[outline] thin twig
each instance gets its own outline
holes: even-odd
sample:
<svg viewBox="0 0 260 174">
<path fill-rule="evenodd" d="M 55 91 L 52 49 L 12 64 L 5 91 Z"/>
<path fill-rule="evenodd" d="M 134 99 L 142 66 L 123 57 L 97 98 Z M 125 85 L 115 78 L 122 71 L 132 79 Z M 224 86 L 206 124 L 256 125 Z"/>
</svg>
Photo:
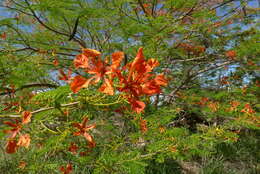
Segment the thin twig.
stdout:
<svg viewBox="0 0 260 174">
<path fill-rule="evenodd" d="M 42 108 L 31 112 L 31 114 L 41 113 L 40 112 L 51 110 L 56 108 L 54 107 L 49 107 L 45 108 Z M 60 107 L 66 107 L 70 106 L 77 105 L 81 102 L 78 101 L 76 102 L 65 104 L 61 104 Z M 8 116 L 14 118 L 18 118 L 22 116 L 20 115 L 8 115 Z"/>
<path fill-rule="evenodd" d="M 40 83 L 36 83 L 34 84 L 30 84 L 24 85 L 19 88 L 15 89 L 11 89 L 7 88 L 7 90 L 6 88 L 7 92 L 4 92 L 0 93 L 0 95 L 6 95 L 12 93 L 16 93 L 16 92 L 27 88 L 38 87 L 53 88 L 57 88 L 58 86 L 54 84 L 46 84 L 48 83 L 44 84 Z"/>
<path fill-rule="evenodd" d="M 71 35 L 66 33 L 61 32 L 52 28 L 44 23 L 31 7 L 30 2 L 29 4 L 28 0 L 25 0 L 25 1 L 28 6 L 28 7 L 32 14 L 39 23 L 44 27 L 49 30 L 53 32 L 64 36 L 71 37 Z M 80 46 L 84 48 L 86 47 L 85 43 L 81 40 L 81 41 L 75 38 L 72 38 L 73 41 L 77 42 Z"/>
</svg>

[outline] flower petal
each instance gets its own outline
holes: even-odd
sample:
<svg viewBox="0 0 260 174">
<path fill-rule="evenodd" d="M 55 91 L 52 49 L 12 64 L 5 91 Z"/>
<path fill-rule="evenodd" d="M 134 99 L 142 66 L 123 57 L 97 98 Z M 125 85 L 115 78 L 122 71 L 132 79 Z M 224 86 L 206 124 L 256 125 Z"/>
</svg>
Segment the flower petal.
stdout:
<svg viewBox="0 0 260 174">
<path fill-rule="evenodd" d="M 24 134 L 26 135 L 21 135 L 19 138 L 17 145 L 18 146 L 22 146 L 28 148 L 30 144 L 30 135 L 28 134 Z"/>
<path fill-rule="evenodd" d="M 78 132 L 74 132 L 73 135 L 76 136 L 80 136 L 81 134 L 81 132 L 79 130 Z"/>
<path fill-rule="evenodd" d="M 85 128 L 88 121 L 88 117 L 84 117 L 82 123 L 82 128 Z"/>
<path fill-rule="evenodd" d="M 96 124 L 92 124 L 88 126 L 86 126 L 85 130 L 87 131 L 96 127 Z"/>
<path fill-rule="evenodd" d="M 142 133 L 146 133 L 148 129 L 147 126 L 147 121 L 142 119 L 141 117 L 140 119 L 140 124 L 139 122 L 140 126 L 140 129 Z"/>
<path fill-rule="evenodd" d="M 74 143 L 72 142 L 70 145 L 68 150 L 74 154 L 76 154 L 78 150 L 78 146 Z"/>
<path fill-rule="evenodd" d="M 22 124 L 26 124 L 30 122 L 31 120 L 31 116 L 32 116 L 31 112 L 27 111 L 24 111 L 22 114 Z"/>
<path fill-rule="evenodd" d="M 73 126 L 79 129 L 83 128 L 81 127 L 83 126 L 79 123 L 72 123 Z"/>
<path fill-rule="evenodd" d="M 147 62 L 146 69 L 147 67 L 147 72 L 151 72 L 155 67 L 159 66 L 159 62 L 155 59 L 149 59 Z"/>
<path fill-rule="evenodd" d="M 77 93 L 83 86 L 87 81 L 87 79 L 79 75 L 75 77 L 74 78 L 71 84 L 70 85 L 71 90 L 75 93 Z"/>
<path fill-rule="evenodd" d="M 128 78 L 129 81 L 132 77 L 132 74 L 135 72 L 139 74 L 144 73 L 146 70 L 145 65 L 145 61 L 143 53 L 143 48 L 139 48 L 138 52 L 134 60 L 130 65 L 131 65 L 130 68 Z"/>
<path fill-rule="evenodd" d="M 74 66 L 77 68 L 88 68 L 89 64 L 88 63 L 89 60 L 87 56 L 83 54 L 80 54 L 76 56 L 76 59 L 74 59 Z"/>
<path fill-rule="evenodd" d="M 83 48 L 83 54 L 88 57 L 100 57 L 101 55 L 102 54 L 98 51 L 93 49 L 89 49 L 85 48 L 84 50 Z"/>
<path fill-rule="evenodd" d="M 117 69 L 120 65 L 120 64 L 124 57 L 124 53 L 119 51 L 120 52 L 114 52 L 112 55 L 112 66 L 111 64 L 112 69 Z"/>
<path fill-rule="evenodd" d="M 145 106 L 145 103 L 141 101 L 139 101 L 135 99 L 130 99 L 129 101 L 131 104 L 133 112 L 134 110 L 136 113 L 140 113 L 144 110 Z"/>
<path fill-rule="evenodd" d="M 160 86 L 166 86 L 167 85 L 167 81 L 163 74 L 160 74 L 156 76 L 154 80 L 155 80 L 156 84 Z"/>
<path fill-rule="evenodd" d="M 100 92 L 110 95 L 114 95 L 114 90 L 112 85 L 112 81 L 106 78 L 105 77 L 104 82 L 102 85 L 99 89 Z"/>
<path fill-rule="evenodd" d="M 15 124 L 9 121 L 4 121 L 3 123 L 11 127 L 17 127 L 17 124 Z"/>
<path fill-rule="evenodd" d="M 147 95 L 151 95 L 160 93 L 161 91 L 160 86 L 156 84 L 155 80 L 152 80 L 146 83 L 145 84 L 143 87 L 143 88 L 142 92 Z"/>
<path fill-rule="evenodd" d="M 16 152 L 18 148 L 17 143 L 17 141 L 15 140 L 9 140 L 7 143 L 6 148 L 6 152 L 11 154 Z"/>
<path fill-rule="evenodd" d="M 83 135 L 88 142 L 89 142 L 89 146 L 92 148 L 95 147 L 96 144 L 94 140 L 93 141 L 93 137 L 89 134 L 85 132 Z"/>
<path fill-rule="evenodd" d="M 60 167 L 60 171 L 64 173 L 62 174 L 70 174 L 72 172 L 73 168 L 71 164 L 69 162 L 66 166 L 66 168 L 63 166 Z"/>
</svg>

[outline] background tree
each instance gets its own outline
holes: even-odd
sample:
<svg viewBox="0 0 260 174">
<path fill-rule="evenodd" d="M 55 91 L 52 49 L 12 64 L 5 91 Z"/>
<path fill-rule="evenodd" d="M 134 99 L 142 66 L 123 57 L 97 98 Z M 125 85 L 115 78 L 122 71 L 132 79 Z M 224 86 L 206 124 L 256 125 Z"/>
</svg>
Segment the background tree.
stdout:
<svg viewBox="0 0 260 174">
<path fill-rule="evenodd" d="M 11 135 L 22 134 L 22 140 L 17 143 L 13 140 L 7 141 L 10 131 L 0 134 L 3 152 L 7 151 L 6 146 L 18 152 L 12 155 L 3 154 L 0 170 L 12 173 L 33 173 L 60 172 L 58 167 L 63 166 L 62 172 L 90 173 L 168 173 L 173 170 L 193 170 L 197 171 L 224 173 L 224 163 L 230 158 L 244 162 L 241 169 L 229 164 L 234 172 L 250 173 L 259 170 L 256 145 L 259 134 L 259 54 L 259 17 L 257 13 L 259 1 L 235 0 L 224 1 L 216 0 L 98 0 L 94 1 L 82 0 L 4 0 L 1 5 L 0 32 L 1 36 L 0 44 L 1 129 L 7 130 L 12 127 Z M 111 96 L 98 91 L 103 80 L 97 84 L 80 89 L 78 93 L 73 93 L 70 88 L 71 82 L 68 75 L 88 78 L 92 76 L 74 65 L 75 56 L 82 54 L 82 48 L 90 48 L 102 53 L 101 62 L 111 62 L 113 58 L 112 54 L 119 51 L 125 52 L 121 67 L 135 60 L 139 47 L 143 47 L 145 58 L 154 58 L 161 63 L 153 72 L 157 75 L 164 72 L 169 84 L 157 95 L 139 97 L 146 106 L 143 112 L 137 114 L 130 109 L 129 102 L 118 92 Z M 17 144 L 27 147 L 29 133 L 32 142 L 28 149 L 16 148 Z M 27 111 L 32 114 L 31 122 L 23 121 L 28 115 Z M 215 157 L 220 162 L 214 163 Z M 187 167 L 187 161 L 192 162 Z M 245 152 L 242 156 L 239 151 Z"/>
</svg>

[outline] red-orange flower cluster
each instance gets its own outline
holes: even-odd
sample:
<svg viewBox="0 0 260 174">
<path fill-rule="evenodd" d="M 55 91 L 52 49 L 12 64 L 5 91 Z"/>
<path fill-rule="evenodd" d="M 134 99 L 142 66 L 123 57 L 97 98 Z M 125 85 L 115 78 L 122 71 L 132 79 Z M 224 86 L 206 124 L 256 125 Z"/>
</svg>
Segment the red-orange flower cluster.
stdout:
<svg viewBox="0 0 260 174">
<path fill-rule="evenodd" d="M 236 52 L 234 50 L 230 50 L 226 52 L 225 55 L 227 57 L 232 60 L 234 60 L 236 57 Z"/>
<path fill-rule="evenodd" d="M 140 119 L 140 129 L 142 133 L 146 133 L 148 130 L 147 125 L 147 121 L 141 118 Z"/>
<path fill-rule="evenodd" d="M 93 76 L 87 79 L 87 78 L 78 75 L 78 76 L 74 77 L 74 79 L 70 85 L 71 89 L 74 93 L 78 92 L 81 88 L 86 88 L 91 84 L 96 84 L 103 79 L 103 83 L 99 89 L 102 92 L 109 95 L 113 95 L 114 94 L 114 90 L 112 82 L 113 78 L 113 73 L 117 70 L 120 65 L 121 61 L 123 60 L 124 56 L 123 52 L 116 52 L 112 54 L 112 63 L 109 65 L 105 60 L 104 62 L 101 58 L 101 53 L 95 50 L 89 49 L 83 49 L 83 53 L 79 55 L 78 54 L 76 58 L 74 61 L 74 66 L 77 68 L 83 68 L 86 73 L 93 75 Z"/>
<path fill-rule="evenodd" d="M 0 38 L 4 40 L 6 40 L 7 36 L 6 32 L 4 32 L 0 34 Z"/>
<path fill-rule="evenodd" d="M 88 119 L 87 117 L 84 117 L 82 123 L 73 123 L 73 126 L 77 128 L 78 130 L 79 128 L 79 131 L 72 133 L 76 136 L 80 136 L 80 135 L 85 137 L 86 141 L 89 143 L 89 147 L 91 148 L 95 147 L 96 144 L 93 138 L 88 132 L 90 130 L 94 128 L 95 128 L 96 125 L 95 124 L 87 125 Z M 74 152 L 75 150 L 75 145 L 73 148 L 71 145 L 71 151 Z"/>
<path fill-rule="evenodd" d="M 18 168 L 23 169 L 26 167 L 27 163 L 24 161 L 20 161 L 19 164 Z"/>
<path fill-rule="evenodd" d="M 30 135 L 28 134 L 21 134 L 19 137 L 18 141 L 16 140 L 16 136 L 21 133 L 20 132 L 22 128 L 22 126 L 29 123 L 32 115 L 31 112 L 27 111 L 24 111 L 22 114 L 22 119 L 21 121 L 17 120 L 16 119 L 16 123 L 14 123 L 7 121 L 3 123 L 13 128 L 9 130 L 4 131 L 6 132 L 4 133 L 10 134 L 9 139 L 6 146 L 6 152 L 9 153 L 15 153 L 19 147 L 24 147 L 28 148 L 30 144 Z"/>
<path fill-rule="evenodd" d="M 2 110 L 2 111 L 6 111 L 11 109 L 12 111 L 12 109 L 17 107 L 18 105 L 19 107 L 19 103 L 17 102 L 12 102 L 8 103 L 3 103 L 3 105 L 7 106 L 3 109 Z M 16 111 L 18 111 L 17 109 Z"/>
<path fill-rule="evenodd" d="M 205 52 L 206 50 L 207 49 L 203 46 L 195 46 L 191 44 L 185 43 L 180 43 L 179 46 L 181 48 L 187 52 L 197 56 Z"/>
<path fill-rule="evenodd" d="M 220 84 L 223 85 L 229 85 L 231 83 L 228 81 L 229 77 L 225 76 L 220 79 Z"/>
<path fill-rule="evenodd" d="M 245 113 L 247 113 L 245 114 L 251 115 L 255 113 L 255 112 L 250 105 L 250 104 L 247 103 L 246 105 L 245 103 L 245 107 L 240 111 Z"/>
<path fill-rule="evenodd" d="M 83 53 L 77 56 L 73 63 L 76 68 L 83 68 L 86 73 L 92 75 L 89 79 L 79 75 L 74 77 L 73 81 L 70 84 L 71 89 L 75 94 L 82 88 L 87 88 L 91 84 L 96 84 L 100 81 L 103 81 L 99 89 L 100 92 L 110 95 L 114 95 L 115 89 L 116 89 L 120 92 L 124 93 L 128 101 L 131 105 L 133 111 L 139 113 L 143 111 L 145 107 L 145 102 L 140 101 L 140 97 L 146 95 L 150 96 L 161 92 L 161 86 L 167 86 L 167 81 L 163 74 L 156 75 L 152 73 L 153 69 L 159 65 L 158 61 L 154 59 L 150 59 L 146 61 L 143 54 L 142 48 L 140 48 L 133 62 L 129 63 L 125 67 L 120 67 L 121 62 L 124 58 L 124 52 L 116 52 L 112 54 L 111 59 L 111 64 L 107 61 L 103 61 L 101 58 L 101 53 L 95 50 L 89 49 L 83 49 Z M 114 87 L 115 78 L 119 79 L 119 83 L 117 88 Z"/>
<path fill-rule="evenodd" d="M 156 75 L 151 73 L 156 66 L 160 65 L 158 61 L 154 59 L 150 59 L 147 61 L 145 61 L 144 56 L 141 47 L 138 52 L 136 57 L 133 62 L 128 64 L 126 67 L 127 71 L 128 69 L 128 74 L 123 74 L 122 71 L 117 71 L 117 77 L 119 78 L 121 87 L 118 88 L 119 91 L 122 92 L 126 93 L 127 98 L 132 108 L 135 112 L 139 113 L 144 110 L 145 105 L 146 104 L 141 101 L 140 102 L 140 97 L 146 95 L 152 95 L 157 94 L 161 92 L 160 86 L 165 86 L 167 85 L 167 81 L 164 76 L 163 74 Z"/>
<path fill-rule="evenodd" d="M 212 101 L 208 103 L 208 106 L 212 112 L 216 112 L 219 108 L 220 107 L 218 102 L 214 102 Z"/>
<path fill-rule="evenodd" d="M 78 150 L 78 146 L 74 143 L 71 143 L 69 147 L 69 151 L 73 154 L 75 155 L 76 154 Z"/>
<path fill-rule="evenodd" d="M 59 74 L 60 72 L 59 78 L 60 80 L 64 80 L 64 81 L 69 83 L 71 79 L 71 73 L 72 73 L 71 69 L 69 69 L 67 75 L 65 73 L 62 69 L 59 69 Z"/>
<path fill-rule="evenodd" d="M 202 106 L 205 106 L 206 104 L 209 100 L 210 99 L 206 97 L 202 97 L 200 101 L 195 104 L 198 104 Z"/>
<path fill-rule="evenodd" d="M 73 170 L 73 168 L 71 164 L 69 163 L 65 166 L 67 167 L 62 166 L 60 167 L 60 171 L 64 174 L 70 174 Z"/>
<path fill-rule="evenodd" d="M 240 102 L 236 101 L 232 101 L 230 102 L 231 106 L 228 110 L 232 112 L 232 111 L 236 111 L 238 106 L 240 105 Z"/>
</svg>

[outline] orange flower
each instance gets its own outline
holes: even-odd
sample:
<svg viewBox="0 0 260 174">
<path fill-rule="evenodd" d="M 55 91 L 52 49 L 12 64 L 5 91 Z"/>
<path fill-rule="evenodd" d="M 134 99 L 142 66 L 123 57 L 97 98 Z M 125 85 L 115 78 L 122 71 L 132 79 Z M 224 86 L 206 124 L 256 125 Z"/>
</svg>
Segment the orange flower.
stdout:
<svg viewBox="0 0 260 174">
<path fill-rule="evenodd" d="M 112 64 L 110 65 L 100 59 L 100 58 L 96 60 L 92 60 L 91 65 L 87 68 L 89 69 L 85 69 L 86 72 L 94 75 L 88 80 L 93 81 L 93 84 L 95 84 L 99 82 L 99 81 L 103 79 L 104 81 L 99 90 L 100 91 L 104 93 L 109 95 L 113 95 L 114 94 L 114 90 L 112 82 L 112 80 L 115 76 L 115 72 L 117 71 L 120 64 L 124 57 L 124 56 L 123 52 L 116 52 L 112 54 Z"/>
<path fill-rule="evenodd" d="M 114 52 L 112 55 L 112 63 L 111 68 L 113 69 L 117 69 L 120 65 L 122 61 L 124 58 L 124 53 L 119 51 L 120 52 Z"/>
<path fill-rule="evenodd" d="M 32 116 L 31 112 L 27 111 L 24 111 L 22 114 L 22 124 L 26 124 L 30 122 L 31 120 L 31 116 Z"/>
<path fill-rule="evenodd" d="M 97 57 L 100 57 L 101 55 L 102 54 L 98 51 L 93 49 L 83 48 L 82 50 L 84 55 L 86 55 L 88 57 L 95 57 L 93 58 Z"/>
<path fill-rule="evenodd" d="M 71 84 L 70 82 L 70 87 L 73 92 L 76 93 L 82 88 L 85 87 L 87 87 L 89 83 L 89 81 L 85 78 L 79 75 L 75 77 L 74 78 L 72 82 Z"/>
<path fill-rule="evenodd" d="M 229 85 L 231 83 L 228 81 L 228 77 L 226 75 L 224 78 L 223 76 L 220 80 L 220 84 L 223 85 Z"/>
<path fill-rule="evenodd" d="M 64 174 L 70 174 L 73 170 L 73 168 L 71 164 L 69 163 L 65 166 L 67 167 L 62 166 L 60 167 L 60 171 Z"/>
<path fill-rule="evenodd" d="M 163 74 L 156 75 L 151 73 L 153 69 L 159 65 L 158 61 L 154 59 L 150 59 L 147 61 L 145 61 L 143 53 L 141 48 L 140 48 L 133 62 L 128 64 L 124 68 L 119 69 L 121 63 L 124 58 L 124 52 L 116 52 L 111 55 L 112 60 L 111 64 L 107 64 L 109 63 L 108 58 L 105 62 L 101 58 L 101 53 L 95 50 L 89 49 L 83 49 L 83 53 L 77 56 L 74 62 L 75 68 L 83 68 L 86 73 L 94 75 L 88 79 L 81 76 L 76 76 L 70 84 L 71 89 L 75 94 L 82 88 L 88 87 L 88 85 L 92 84 L 96 84 L 102 80 L 103 82 L 98 90 L 101 92 L 110 95 L 114 95 L 113 79 L 116 77 L 119 79 L 119 83 L 120 87 L 116 88 L 121 92 L 126 93 L 127 98 L 131 105 L 134 111 L 139 113 L 144 110 L 145 104 L 139 100 L 139 97 L 146 95 L 150 95 L 159 94 L 161 91 L 160 86 L 167 86 L 167 81 Z M 124 71 L 129 73 L 123 73 Z"/>
<path fill-rule="evenodd" d="M 22 127 L 22 125 L 18 122 L 20 121 L 16 120 L 16 124 L 13 123 L 8 121 L 4 122 L 4 124 L 8 125 L 13 128 L 10 130 L 5 130 L 4 132 L 8 134 L 10 134 L 10 135 L 9 139 L 10 137 L 11 139 L 15 137 L 16 137 L 16 136 L 20 131 Z"/>
<path fill-rule="evenodd" d="M 82 77 L 81 78 L 77 76 L 72 83 L 71 86 L 72 91 L 75 93 L 79 91 L 82 88 L 88 87 L 89 84 L 95 84 L 99 82 L 100 80 L 104 79 L 104 83 L 101 86 L 99 90 L 104 93 L 111 95 L 113 95 L 114 91 L 111 79 L 112 78 L 114 77 L 113 74 L 117 69 L 120 65 L 121 62 L 124 57 L 124 56 L 123 52 L 116 52 L 112 54 L 112 63 L 113 64 L 109 65 L 101 59 L 101 53 L 95 50 L 89 49 L 83 49 L 83 53 L 77 56 L 75 60 L 74 59 L 74 64 L 76 68 L 83 68 L 88 74 L 92 74 L 93 76 L 88 79 L 86 79 Z M 109 75 L 111 76 L 107 77 L 105 77 Z"/>
<path fill-rule="evenodd" d="M 88 131 L 94 128 L 95 128 L 96 125 L 94 124 L 88 125 L 88 126 L 86 125 L 88 121 L 88 118 L 86 117 L 84 117 L 82 123 L 73 123 L 73 126 L 77 128 L 78 129 L 80 130 L 77 132 L 72 133 L 76 136 L 80 136 L 80 135 L 84 136 L 88 143 L 89 143 L 89 147 L 93 148 L 94 146 L 95 148 L 95 141 L 94 141 L 92 136 L 88 133 Z"/>
<path fill-rule="evenodd" d="M 69 147 L 69 151 L 73 153 L 75 155 L 77 153 L 78 147 L 75 143 L 71 143 Z"/>
<path fill-rule="evenodd" d="M 156 76 L 154 80 L 157 85 L 162 86 L 166 86 L 168 83 L 163 74 L 160 74 Z"/>
<path fill-rule="evenodd" d="M 27 163 L 24 161 L 20 161 L 19 164 L 18 168 L 23 169 L 25 168 Z"/>
<path fill-rule="evenodd" d="M 91 67 L 96 60 L 100 60 L 101 53 L 95 50 L 91 49 L 83 49 L 82 52 L 83 53 L 76 56 L 76 59 L 74 59 L 74 65 L 76 68 L 80 68 L 87 69 Z"/>
<path fill-rule="evenodd" d="M 90 78 L 92 82 L 93 79 L 94 80 L 94 84 L 98 83 L 103 77 L 104 79 L 104 76 L 110 73 L 109 68 L 101 59 L 97 60 L 94 60 L 91 65 L 90 65 L 88 69 L 85 70 L 87 73 L 95 75 Z"/>
<path fill-rule="evenodd" d="M 71 79 L 71 75 L 72 71 L 70 68 L 68 71 L 68 75 L 66 75 L 62 69 L 59 69 L 60 76 L 59 77 L 60 80 L 64 80 L 65 82 L 69 82 Z"/>
<path fill-rule="evenodd" d="M 205 52 L 206 50 L 207 49 L 203 46 L 195 46 L 191 44 L 185 43 L 180 43 L 179 46 L 181 48 L 185 51 L 189 53 L 191 53 L 195 55 L 200 55 L 200 54 Z"/>
<path fill-rule="evenodd" d="M 24 111 L 22 114 L 22 121 L 14 120 L 17 122 L 15 123 L 14 123 L 7 121 L 3 123 L 13 128 L 9 130 L 5 130 L 4 133 L 10 134 L 8 144 L 7 142 L 7 147 L 6 149 L 7 153 L 15 153 L 18 147 L 21 146 L 28 147 L 30 143 L 30 137 L 28 134 L 22 135 L 19 138 L 18 142 L 15 140 L 14 139 L 21 130 L 22 129 L 22 125 L 25 124 L 29 123 L 30 121 L 31 116 L 31 112 L 27 111 Z"/>
<path fill-rule="evenodd" d="M 119 79 L 120 83 L 122 87 L 117 88 L 121 92 L 125 92 L 127 95 L 128 100 L 131 104 L 133 110 L 139 113 L 144 109 L 145 105 L 143 102 L 139 101 L 139 97 L 143 95 L 152 95 L 157 94 L 161 92 L 160 86 L 164 86 L 167 85 L 167 81 L 163 75 L 161 74 L 156 76 L 156 75 L 150 73 L 155 67 L 159 65 L 158 61 L 154 59 L 151 59 L 146 62 L 143 53 L 142 48 L 140 48 L 133 62 L 128 64 L 126 67 L 128 70 L 128 75 L 124 76 L 121 71 L 117 71 L 117 76 Z"/>
<path fill-rule="evenodd" d="M 6 150 L 7 153 L 15 153 L 19 146 L 23 146 L 27 148 L 29 148 L 28 147 L 30 143 L 30 136 L 28 134 L 22 135 L 19 138 L 18 142 L 15 140 L 14 139 L 21 130 L 22 128 L 22 124 L 27 124 L 30 120 L 30 112 L 26 111 L 28 112 L 23 112 L 26 114 L 23 114 L 22 123 L 17 120 L 16 119 L 16 123 L 8 122 L 8 121 L 3 123 L 12 127 L 12 129 L 3 131 L 6 132 L 4 133 L 10 134 L 9 139 L 7 143 Z"/>
<path fill-rule="evenodd" d="M 129 98 L 128 100 L 130 103 L 133 111 L 137 112 L 135 113 L 140 113 L 144 110 L 145 106 L 145 103 L 141 101 L 139 101 L 133 98 Z"/>
<path fill-rule="evenodd" d="M 228 50 L 230 51 L 226 51 L 225 55 L 227 56 L 225 57 L 231 58 L 229 59 L 234 60 L 236 56 L 236 52 L 233 50 Z"/>
<path fill-rule="evenodd" d="M 210 100 L 206 97 L 202 97 L 201 100 L 196 104 L 202 105 L 200 106 L 205 106 L 205 104 Z"/>
<path fill-rule="evenodd" d="M 21 135 L 19 138 L 17 145 L 17 146 L 21 146 L 22 148 L 22 146 L 28 148 L 30 144 L 30 135 L 28 134 L 24 134 L 26 135 Z"/>
<path fill-rule="evenodd" d="M 245 104 L 245 107 L 240 111 L 243 112 L 249 115 L 256 113 L 255 112 L 250 105 L 251 104 Z"/>
<path fill-rule="evenodd" d="M 6 40 L 7 36 L 6 32 L 3 32 L 0 37 L 4 40 Z"/>
<path fill-rule="evenodd" d="M 148 130 L 147 125 L 147 121 L 142 119 L 141 117 L 140 120 L 140 129 L 142 133 L 146 133 Z"/>
<path fill-rule="evenodd" d="M 231 106 L 229 109 L 229 111 L 235 111 L 240 104 L 240 102 L 236 101 L 232 101 L 230 102 Z"/>
<path fill-rule="evenodd" d="M 104 82 L 102 85 L 99 89 L 100 92 L 110 95 L 114 95 L 114 90 L 112 85 L 112 81 L 108 79 L 107 80 L 105 77 Z"/>
<path fill-rule="evenodd" d="M 58 58 L 57 60 L 56 58 L 53 62 L 54 67 L 55 66 L 58 66 L 59 64 Z"/>
<path fill-rule="evenodd" d="M 18 149 L 17 142 L 16 140 L 9 140 L 7 143 L 6 148 L 6 152 L 10 154 L 15 153 L 17 150 Z"/>
<path fill-rule="evenodd" d="M 74 59 L 74 66 L 77 68 L 88 68 L 88 64 L 89 66 L 88 62 L 89 60 L 87 56 L 83 54 L 80 54 L 76 56 L 76 59 Z"/>
<path fill-rule="evenodd" d="M 216 112 L 219 108 L 219 103 L 217 102 L 210 102 L 208 105 L 208 106 L 211 110 L 212 112 Z"/>
</svg>

